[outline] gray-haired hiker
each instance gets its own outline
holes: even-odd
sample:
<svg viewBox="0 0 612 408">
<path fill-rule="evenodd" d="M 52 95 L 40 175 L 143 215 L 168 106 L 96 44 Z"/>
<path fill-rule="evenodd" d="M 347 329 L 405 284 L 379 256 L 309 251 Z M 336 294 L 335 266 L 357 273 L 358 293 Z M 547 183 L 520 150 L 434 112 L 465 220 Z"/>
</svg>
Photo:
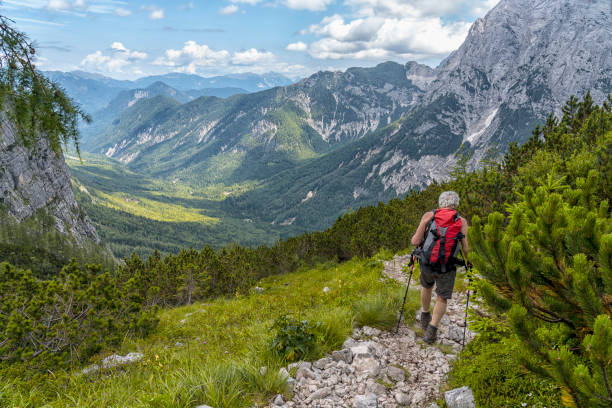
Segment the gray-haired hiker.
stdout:
<svg viewBox="0 0 612 408">
<path fill-rule="evenodd" d="M 419 247 L 417 254 L 419 260 L 421 273 L 420 277 L 422 310 L 421 311 L 421 327 L 425 330 L 424 341 L 430 344 L 436 340 L 438 326 L 446 310 L 447 300 L 451 298 L 456 274 L 456 265 L 464 261 L 458 261 L 457 256 L 461 248 L 465 257 L 465 262 L 469 264 L 467 257 L 468 253 L 467 231 L 468 227 L 467 221 L 456 212 L 459 205 L 459 195 L 453 191 L 445 191 L 439 195 L 439 208 L 424 214 L 416 231 L 411 240 L 412 244 Z M 432 316 L 430 309 L 430 303 L 434 284 L 435 284 L 437 297 Z"/>
</svg>

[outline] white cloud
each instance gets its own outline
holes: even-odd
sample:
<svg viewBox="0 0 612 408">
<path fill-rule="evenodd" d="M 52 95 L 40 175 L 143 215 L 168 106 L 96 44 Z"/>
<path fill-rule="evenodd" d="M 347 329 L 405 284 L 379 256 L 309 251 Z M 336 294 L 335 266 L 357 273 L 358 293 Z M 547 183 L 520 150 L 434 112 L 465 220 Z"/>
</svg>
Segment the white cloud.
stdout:
<svg viewBox="0 0 612 408">
<path fill-rule="evenodd" d="M 398 58 L 404 59 L 441 58 L 457 48 L 463 42 L 471 24 L 465 22 L 445 23 L 438 17 L 416 17 L 386 18 L 376 16 L 359 18 L 346 22 L 343 17 L 335 15 L 324 18 L 320 24 L 311 26 L 307 31 L 322 38 L 310 45 L 310 53 L 313 57 L 323 59 L 339 59 L 346 58 L 369 59 Z"/>
<path fill-rule="evenodd" d="M 381 16 L 401 18 L 402 17 L 437 17 L 466 12 L 470 13 L 476 10 L 481 11 L 485 8 L 489 9 L 500 0 L 439 0 L 435 1 L 427 0 L 345 0 L 344 4 L 353 8 L 359 16 Z"/>
<path fill-rule="evenodd" d="M 147 53 L 126 48 L 121 42 L 113 42 L 110 47 L 111 55 L 106 55 L 99 50 L 86 56 L 81 62 L 80 66 L 100 72 L 123 72 L 124 67 L 126 67 L 139 60 L 143 60 L 147 58 Z"/>
<path fill-rule="evenodd" d="M 164 57 L 157 58 L 154 62 L 155 65 L 162 65 L 172 67 L 188 67 L 191 63 L 194 70 L 196 66 L 209 66 L 226 63 L 230 57 L 230 53 L 226 50 L 214 51 L 205 44 L 200 45 L 193 41 L 187 41 L 181 50 L 170 49 L 166 50 Z"/>
<path fill-rule="evenodd" d="M 333 0 L 284 0 L 283 3 L 284 4 L 291 9 L 302 10 L 318 11 L 325 10 L 327 6 L 333 2 Z"/>
<path fill-rule="evenodd" d="M 233 58 L 232 56 L 231 62 L 236 65 L 252 65 L 267 62 L 273 61 L 275 57 L 274 54 L 268 51 L 259 51 L 255 48 L 251 48 L 241 52 L 235 52 Z"/>
<path fill-rule="evenodd" d="M 132 11 L 131 10 L 120 7 L 119 7 L 114 10 L 115 14 L 121 17 L 125 17 L 131 15 L 132 13 Z"/>
<path fill-rule="evenodd" d="M 157 20 L 164 19 L 165 17 L 165 13 L 164 9 L 159 8 L 155 6 L 151 6 L 149 9 L 150 11 L 149 15 L 149 19 L 153 20 Z"/>
<path fill-rule="evenodd" d="M 182 49 L 169 49 L 165 51 L 163 56 L 154 60 L 153 65 L 170 67 L 173 71 L 196 74 L 219 74 L 220 72 L 231 73 L 249 72 L 262 73 L 273 71 L 295 75 L 297 73 L 306 74 L 307 72 L 304 66 L 297 64 L 291 64 L 281 61 L 271 52 L 254 48 L 233 52 L 226 50 L 215 50 L 204 44 L 199 44 L 194 41 L 186 41 Z"/>
<path fill-rule="evenodd" d="M 223 15 L 231 15 L 239 11 L 239 7 L 235 5 L 229 5 L 225 7 L 224 7 L 219 10 L 219 13 Z"/>
<path fill-rule="evenodd" d="M 303 51 L 307 50 L 308 46 L 304 43 L 300 41 L 297 41 L 299 42 L 289 44 L 286 46 L 286 50 L 293 51 Z"/>
</svg>

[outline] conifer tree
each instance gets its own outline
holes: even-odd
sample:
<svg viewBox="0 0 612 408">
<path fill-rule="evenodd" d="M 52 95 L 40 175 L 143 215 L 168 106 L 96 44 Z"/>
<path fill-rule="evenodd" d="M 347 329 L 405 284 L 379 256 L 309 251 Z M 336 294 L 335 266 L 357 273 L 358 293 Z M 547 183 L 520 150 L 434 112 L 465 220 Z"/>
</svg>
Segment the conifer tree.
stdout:
<svg viewBox="0 0 612 408">
<path fill-rule="evenodd" d="M 15 29 L 13 21 L 0 14 L 0 110 L 12 117 L 22 143 L 28 146 L 34 146 L 38 138 L 43 137 L 47 138 L 53 150 L 57 153 L 61 148 L 62 144 L 74 143 L 77 152 L 79 151 L 78 138 L 78 120 L 91 121 L 90 117 L 74 104 L 60 87 L 42 75 L 36 68 L 34 62 L 36 51 L 33 44 L 26 35 Z"/>
</svg>

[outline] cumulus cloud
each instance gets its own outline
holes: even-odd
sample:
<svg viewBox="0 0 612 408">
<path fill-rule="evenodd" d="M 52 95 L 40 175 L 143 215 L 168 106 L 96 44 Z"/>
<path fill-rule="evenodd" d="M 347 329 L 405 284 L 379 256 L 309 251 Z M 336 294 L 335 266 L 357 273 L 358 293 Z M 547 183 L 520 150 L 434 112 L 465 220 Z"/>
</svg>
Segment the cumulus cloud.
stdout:
<svg viewBox="0 0 612 408">
<path fill-rule="evenodd" d="M 304 43 L 300 41 L 297 42 L 289 44 L 286 46 L 286 50 L 291 51 L 303 51 L 307 50 L 308 46 Z"/>
<path fill-rule="evenodd" d="M 139 60 L 143 60 L 147 58 L 147 53 L 126 48 L 121 42 L 113 42 L 110 47 L 110 54 L 106 55 L 102 51 L 98 50 L 93 53 L 86 56 L 80 63 L 80 66 L 100 72 L 123 72 L 124 67 L 126 67 Z"/>
<path fill-rule="evenodd" d="M 225 50 L 215 51 L 205 44 L 200 45 L 191 40 L 185 43 L 183 48 L 179 50 L 171 49 L 166 50 L 164 56 L 156 59 L 154 62 L 155 65 L 160 65 L 179 68 L 191 65 L 195 69 L 196 66 L 212 66 L 226 63 L 231 54 Z"/>
<path fill-rule="evenodd" d="M 458 47 L 463 41 L 469 29 L 470 24 L 464 22 L 448 23 L 444 24 L 440 18 L 431 17 L 418 19 L 414 18 L 383 18 L 377 17 L 361 18 L 346 22 L 341 16 L 333 16 L 325 19 L 319 24 L 310 27 L 309 31 L 322 38 L 310 45 L 310 53 L 314 58 L 329 59 L 354 58 L 360 59 L 399 58 L 407 59 L 438 58 L 443 57 Z"/>
<path fill-rule="evenodd" d="M 223 15 L 231 15 L 235 13 L 239 10 L 239 7 L 235 5 L 229 5 L 225 7 L 224 7 L 219 10 L 219 13 Z"/>
<path fill-rule="evenodd" d="M 314 58 L 323 59 L 416 59 L 439 60 L 460 46 L 467 34 L 471 23 L 457 18 L 458 15 L 479 16 L 495 5 L 500 0 L 441 0 L 434 2 L 427 0 L 344 0 L 344 4 L 353 11 L 348 15 L 334 15 L 325 17 L 321 22 L 301 31 L 302 35 L 313 34 L 319 39 L 310 44 L 309 51 Z"/>
<path fill-rule="evenodd" d="M 269 62 L 273 61 L 275 58 L 274 54 L 268 51 L 259 51 L 255 48 L 251 48 L 241 52 L 235 52 L 231 60 L 232 64 L 239 65 L 251 65 Z"/>
<path fill-rule="evenodd" d="M 262 73 L 273 71 L 293 74 L 297 72 L 305 72 L 305 67 L 298 64 L 290 64 L 279 60 L 272 52 L 253 48 L 232 52 L 225 50 L 215 50 L 204 44 L 199 44 L 194 41 L 186 41 L 182 49 L 169 49 L 165 51 L 163 56 L 154 60 L 153 65 L 170 67 L 173 71 L 197 74 L 218 74 L 220 70 L 227 73 L 249 72 Z"/>
</svg>

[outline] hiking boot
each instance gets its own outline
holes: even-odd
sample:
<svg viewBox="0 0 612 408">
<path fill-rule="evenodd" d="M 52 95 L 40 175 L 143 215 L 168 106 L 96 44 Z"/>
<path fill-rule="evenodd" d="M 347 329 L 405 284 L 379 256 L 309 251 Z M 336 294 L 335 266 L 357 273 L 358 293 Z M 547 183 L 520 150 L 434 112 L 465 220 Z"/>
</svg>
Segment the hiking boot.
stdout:
<svg viewBox="0 0 612 408">
<path fill-rule="evenodd" d="M 425 312 L 421 311 L 420 318 L 420 325 L 423 330 L 426 330 L 430 323 L 432 318 L 430 312 Z"/>
<path fill-rule="evenodd" d="M 428 325 L 423 340 L 426 343 L 431 344 L 435 342 L 437 335 L 437 327 L 431 326 L 433 325 Z"/>
</svg>

